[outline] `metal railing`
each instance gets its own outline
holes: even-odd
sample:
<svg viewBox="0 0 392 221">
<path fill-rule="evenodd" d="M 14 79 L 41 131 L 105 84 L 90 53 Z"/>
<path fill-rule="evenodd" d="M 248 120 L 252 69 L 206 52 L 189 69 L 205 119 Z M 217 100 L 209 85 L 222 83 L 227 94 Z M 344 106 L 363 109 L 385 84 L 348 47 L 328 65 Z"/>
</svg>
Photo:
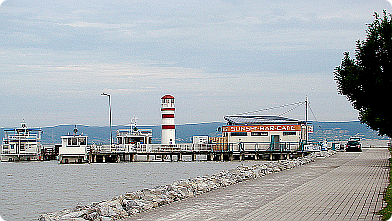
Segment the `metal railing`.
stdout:
<svg viewBox="0 0 392 221">
<path fill-rule="evenodd" d="M 299 150 L 301 146 L 299 142 L 240 142 L 238 143 L 229 143 L 228 146 L 228 151 L 236 151 L 240 152 L 249 151 L 257 151 L 255 152 L 264 151 L 281 151 L 279 152 L 286 151 L 295 151 Z"/>
<path fill-rule="evenodd" d="M 139 143 L 135 144 L 107 145 L 91 145 L 91 152 L 98 153 L 138 153 L 171 152 L 196 152 L 200 151 L 223 152 L 227 151 L 231 152 L 235 152 L 254 151 L 258 152 L 265 151 L 275 151 L 279 152 L 286 151 L 294 151 L 305 150 L 304 145 L 298 142 L 239 142 L 235 143 L 225 143 L 203 144 L 197 144 L 187 143 L 172 145 L 150 144 L 143 144 Z"/>
<path fill-rule="evenodd" d="M 29 133 L 22 133 L 18 134 L 6 134 L 6 137 L 2 139 L 4 140 L 39 140 L 40 138 L 39 134 Z"/>
<path fill-rule="evenodd" d="M 214 144 L 199 144 L 185 143 L 183 144 L 170 145 L 152 144 L 142 144 L 137 146 L 136 148 L 136 152 L 171 152 L 180 151 L 184 152 L 184 151 L 188 152 L 201 151 L 209 151 L 213 149 Z"/>
<path fill-rule="evenodd" d="M 39 154 L 39 151 L 40 153 L 42 147 L 40 143 L 36 143 L 30 144 L 32 143 L 26 144 L 25 144 L 22 146 L 17 143 L 15 144 L 5 144 L 1 145 L 1 148 L 0 153 L 3 154 Z M 14 145 L 12 148 L 11 145 Z"/>
</svg>

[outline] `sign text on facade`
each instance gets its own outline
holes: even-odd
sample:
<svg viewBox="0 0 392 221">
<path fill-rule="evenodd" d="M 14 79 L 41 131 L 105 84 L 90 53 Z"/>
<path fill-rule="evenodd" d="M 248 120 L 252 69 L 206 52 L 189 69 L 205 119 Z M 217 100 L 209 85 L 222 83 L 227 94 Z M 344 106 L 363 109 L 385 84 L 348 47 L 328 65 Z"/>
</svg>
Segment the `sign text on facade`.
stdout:
<svg viewBox="0 0 392 221">
<path fill-rule="evenodd" d="M 223 132 L 250 132 L 269 131 L 301 131 L 301 126 L 299 125 L 258 125 L 256 126 L 225 126 L 222 128 Z"/>
</svg>

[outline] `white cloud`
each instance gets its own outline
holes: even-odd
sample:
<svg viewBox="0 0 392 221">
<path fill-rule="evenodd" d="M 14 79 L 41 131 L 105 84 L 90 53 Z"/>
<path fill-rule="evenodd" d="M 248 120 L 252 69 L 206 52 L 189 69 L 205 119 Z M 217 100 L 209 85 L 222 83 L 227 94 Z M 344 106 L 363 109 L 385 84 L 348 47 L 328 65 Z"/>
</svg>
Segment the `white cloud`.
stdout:
<svg viewBox="0 0 392 221">
<path fill-rule="evenodd" d="M 94 112 L 105 111 L 99 95 L 103 90 L 113 94 L 117 123 L 121 125 L 121 119 L 129 118 L 130 110 L 147 124 L 159 123 L 159 97 L 165 93 L 171 93 L 177 97 L 180 106 L 179 123 L 221 120 L 223 115 L 271 106 L 303 99 L 305 94 L 314 96 L 315 109 L 323 109 L 326 102 L 332 111 L 324 112 L 321 120 L 345 119 L 352 120 L 357 116 L 348 103 L 337 94 L 333 74 L 334 68 L 339 65 L 344 51 L 354 51 L 356 40 L 364 38 L 366 25 L 372 21 L 374 11 L 380 12 L 390 4 L 382 0 L 364 1 L 335 0 L 326 2 L 314 1 L 257 1 L 253 0 L 239 1 L 167 1 L 149 0 L 145 1 L 107 0 L 87 1 L 65 0 L 8 0 L 0 8 L 0 76 L 4 85 L 0 102 L 4 103 L 15 102 L 0 113 L 0 124 L 11 126 L 15 124 L 11 119 L 19 119 L 21 115 L 40 115 L 45 108 L 45 115 L 53 118 L 37 118 L 46 125 L 64 123 L 68 119 L 84 121 L 79 123 L 94 125 L 106 124 L 106 118 L 94 117 Z M 23 108 L 25 101 L 33 105 L 29 112 Z M 62 106 L 67 106 L 70 113 L 64 111 Z M 67 115 L 60 119 L 53 119 L 62 115 Z M 15 109 L 21 110 L 18 114 Z"/>
</svg>

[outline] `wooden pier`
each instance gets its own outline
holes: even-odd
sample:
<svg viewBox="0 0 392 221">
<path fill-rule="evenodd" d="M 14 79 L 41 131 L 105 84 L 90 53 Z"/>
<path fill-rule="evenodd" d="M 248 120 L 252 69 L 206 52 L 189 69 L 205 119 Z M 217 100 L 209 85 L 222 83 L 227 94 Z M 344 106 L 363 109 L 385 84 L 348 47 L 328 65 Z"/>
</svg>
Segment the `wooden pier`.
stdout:
<svg viewBox="0 0 392 221">
<path fill-rule="evenodd" d="M 90 147 L 87 158 L 89 163 L 108 163 L 131 162 L 169 162 L 192 161 L 207 161 L 260 160 L 281 160 L 293 158 L 306 155 L 312 151 L 308 150 L 304 150 L 304 147 L 298 144 L 279 143 L 278 146 L 276 144 L 248 143 L 243 143 L 241 144 L 205 144 L 201 145 L 189 144 L 165 145 L 156 144 L 144 145 L 140 145 L 133 149 L 118 148 L 115 146 L 95 146 Z"/>
</svg>

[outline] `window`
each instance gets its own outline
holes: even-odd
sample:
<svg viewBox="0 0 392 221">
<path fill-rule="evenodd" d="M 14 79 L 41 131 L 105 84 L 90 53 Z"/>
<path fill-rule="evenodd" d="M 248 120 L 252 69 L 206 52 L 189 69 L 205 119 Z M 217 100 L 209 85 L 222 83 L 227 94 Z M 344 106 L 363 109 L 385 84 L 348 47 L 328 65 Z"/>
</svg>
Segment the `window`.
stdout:
<svg viewBox="0 0 392 221">
<path fill-rule="evenodd" d="M 20 146 L 20 150 L 23 151 L 25 150 L 25 144 L 21 143 Z"/>
<path fill-rule="evenodd" d="M 82 145 L 86 145 L 86 138 L 85 137 L 81 137 L 80 139 L 79 137 L 79 144 Z"/>
<path fill-rule="evenodd" d="M 268 136 L 268 132 L 251 132 L 251 136 Z"/>
<path fill-rule="evenodd" d="M 78 145 L 77 142 L 77 138 L 71 138 L 72 140 L 72 145 Z"/>
<path fill-rule="evenodd" d="M 174 99 L 163 99 L 163 103 L 174 103 Z"/>
<path fill-rule="evenodd" d="M 247 132 L 231 132 L 231 136 L 247 136 Z"/>
<path fill-rule="evenodd" d="M 290 131 L 288 132 L 283 132 L 283 136 L 294 135 L 296 135 L 296 132 L 294 131 Z"/>
</svg>

